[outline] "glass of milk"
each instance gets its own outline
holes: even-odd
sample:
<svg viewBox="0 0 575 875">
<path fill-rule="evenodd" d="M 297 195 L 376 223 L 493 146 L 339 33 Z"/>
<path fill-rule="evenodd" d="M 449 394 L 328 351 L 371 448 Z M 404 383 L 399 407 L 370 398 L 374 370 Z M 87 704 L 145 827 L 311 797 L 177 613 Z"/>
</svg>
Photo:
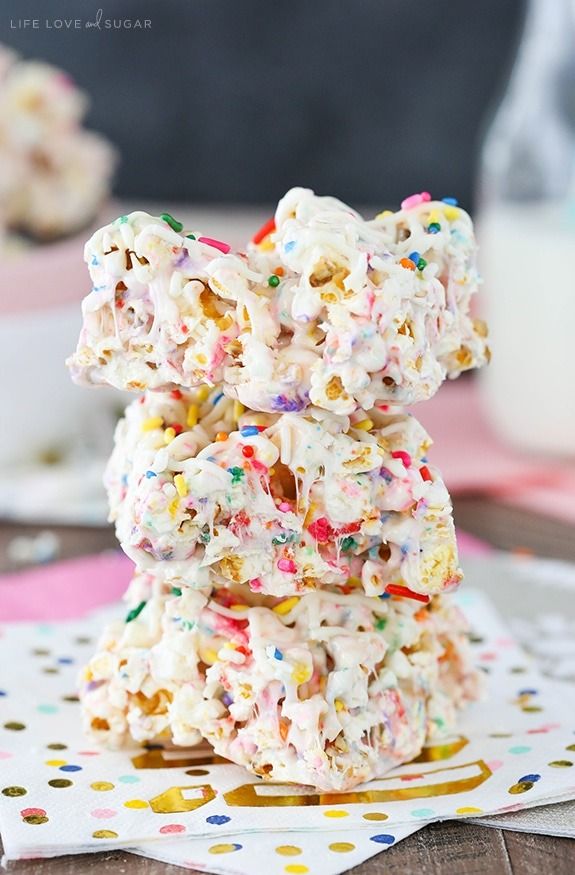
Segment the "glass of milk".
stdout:
<svg viewBox="0 0 575 875">
<path fill-rule="evenodd" d="M 524 449 L 575 457 L 575 0 L 529 0 L 523 36 L 506 91 L 488 129 L 481 156 L 477 225 L 483 286 L 483 305 L 490 329 L 493 360 L 482 376 L 482 395 L 492 423 L 503 438 Z"/>
</svg>

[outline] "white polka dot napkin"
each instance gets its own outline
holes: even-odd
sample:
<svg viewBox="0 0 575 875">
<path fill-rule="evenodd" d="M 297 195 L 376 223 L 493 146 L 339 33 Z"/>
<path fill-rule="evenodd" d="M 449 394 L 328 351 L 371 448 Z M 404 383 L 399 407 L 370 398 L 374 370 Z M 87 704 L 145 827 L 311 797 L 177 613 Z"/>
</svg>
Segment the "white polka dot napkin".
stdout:
<svg viewBox="0 0 575 875">
<path fill-rule="evenodd" d="M 489 698 L 464 712 L 457 736 L 427 750 L 417 761 L 346 794 L 318 794 L 306 788 L 265 784 L 237 766 L 220 762 L 208 751 L 167 751 L 156 749 L 110 752 L 97 749 L 82 736 L 74 683 L 79 667 L 88 657 L 103 621 L 101 613 L 83 620 L 49 624 L 5 624 L 0 630 L 0 825 L 7 860 L 124 848 L 182 865 L 225 873 L 334 875 L 383 850 L 430 821 L 491 815 L 556 801 L 575 799 L 575 712 L 573 696 L 555 696 L 556 684 L 542 678 L 506 631 L 495 612 L 478 592 L 469 590 L 456 597 L 473 621 L 475 654 L 487 677 Z"/>
</svg>

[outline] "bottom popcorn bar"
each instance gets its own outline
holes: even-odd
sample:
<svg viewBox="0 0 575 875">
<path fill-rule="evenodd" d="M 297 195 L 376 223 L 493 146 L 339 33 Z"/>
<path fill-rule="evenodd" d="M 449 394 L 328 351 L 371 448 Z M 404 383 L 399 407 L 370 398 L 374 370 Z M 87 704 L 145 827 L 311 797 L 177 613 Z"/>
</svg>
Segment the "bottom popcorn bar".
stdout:
<svg viewBox="0 0 575 875">
<path fill-rule="evenodd" d="M 479 696 L 481 685 L 468 649 L 466 620 L 448 596 L 435 596 L 425 605 L 406 598 L 367 597 L 361 592 L 343 592 L 334 587 L 284 599 L 263 596 L 215 577 L 212 586 L 200 590 L 173 587 L 149 574 L 136 574 L 127 593 L 128 616 L 106 627 L 99 649 L 84 671 L 81 691 L 86 729 L 92 737 L 114 748 L 130 741 L 161 741 L 189 747 L 206 738 L 218 754 L 269 780 L 304 784 L 328 791 L 347 790 L 419 755 L 426 740 L 454 730 L 457 709 Z"/>
</svg>

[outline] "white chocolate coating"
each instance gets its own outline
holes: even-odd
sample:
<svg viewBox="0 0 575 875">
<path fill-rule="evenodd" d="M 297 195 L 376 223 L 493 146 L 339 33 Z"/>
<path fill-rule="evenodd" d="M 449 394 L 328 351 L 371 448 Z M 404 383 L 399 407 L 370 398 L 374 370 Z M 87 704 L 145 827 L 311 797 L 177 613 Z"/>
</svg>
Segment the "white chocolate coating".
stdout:
<svg viewBox="0 0 575 875">
<path fill-rule="evenodd" d="M 376 410 L 372 420 L 357 416 L 352 420 L 309 408 L 305 414 L 257 415 L 243 410 L 235 422 L 233 404 L 217 389 L 198 405 L 196 395 L 150 393 L 128 407 L 126 417 L 118 426 L 114 451 L 106 475 L 111 511 L 121 546 L 139 568 L 180 585 L 204 587 L 209 569 L 223 579 L 248 585 L 254 591 L 275 595 L 296 595 L 327 584 L 363 588 L 368 595 L 381 595 L 391 583 L 425 596 L 457 586 L 460 578 L 450 500 L 439 472 L 425 461 L 431 440 L 413 416 L 386 416 Z M 190 409 L 192 414 L 193 428 L 186 424 Z"/>
<path fill-rule="evenodd" d="M 307 594 L 295 604 L 262 599 L 243 588 L 171 591 L 150 575 L 136 576 L 126 599 L 132 611 L 129 622 L 112 624 L 104 634 L 100 647 L 83 674 L 82 697 L 85 728 L 93 738 L 115 748 L 127 741 L 170 740 L 177 745 L 193 745 L 206 738 L 217 753 L 270 780 L 309 784 L 323 790 L 341 791 L 378 776 L 418 755 L 426 738 L 452 730 L 457 709 L 478 696 L 480 683 L 467 649 L 466 622 L 456 608 L 438 596 L 426 608 L 404 600 L 383 600 L 322 590 Z"/>
<path fill-rule="evenodd" d="M 42 62 L 20 60 L 9 53 L 2 52 L 0 59 L 0 213 L 3 223 L 12 230 L 28 234 L 39 239 L 50 239 L 66 235 L 84 227 L 95 217 L 101 204 L 108 195 L 115 159 L 114 151 L 103 138 L 82 128 L 82 121 L 88 106 L 86 97 L 63 71 Z"/>
<path fill-rule="evenodd" d="M 300 411 L 311 405 L 343 415 L 378 404 L 406 405 L 431 397 L 446 377 L 456 377 L 462 370 L 483 364 L 488 355 L 483 324 L 469 316 L 469 302 L 478 285 L 472 222 L 464 210 L 436 201 L 366 221 L 343 203 L 297 188 L 287 193 L 276 208 L 276 231 L 248 249 L 247 255 L 224 252 L 175 230 L 166 222 L 139 212 L 123 217 L 95 234 L 85 249 L 94 289 L 83 303 L 84 325 L 76 354 L 70 360 L 73 377 L 81 383 L 105 383 L 137 391 L 223 382 L 224 391 L 253 410 L 275 413 Z M 417 265 L 407 257 L 417 251 Z"/>
</svg>

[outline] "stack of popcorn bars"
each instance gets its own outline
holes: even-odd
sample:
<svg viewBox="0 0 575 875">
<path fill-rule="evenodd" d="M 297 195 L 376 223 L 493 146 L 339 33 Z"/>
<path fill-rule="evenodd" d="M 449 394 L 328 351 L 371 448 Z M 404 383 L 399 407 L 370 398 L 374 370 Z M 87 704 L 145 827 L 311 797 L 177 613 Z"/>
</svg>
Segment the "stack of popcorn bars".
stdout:
<svg viewBox="0 0 575 875">
<path fill-rule="evenodd" d="M 347 790 L 417 756 L 427 740 L 452 731 L 458 708 L 478 696 L 480 685 L 468 651 L 466 621 L 445 594 L 460 582 L 450 498 L 439 473 L 428 460 L 429 436 L 404 406 L 430 398 L 445 379 L 488 360 L 485 325 L 469 316 L 469 304 L 478 282 L 472 221 L 451 197 L 434 203 L 426 192 L 406 198 L 398 212 L 384 212 L 369 222 L 340 201 L 295 187 L 279 203 L 274 217 L 256 234 L 245 252 L 186 228 L 168 213 L 156 218 L 141 212 L 122 216 L 92 236 L 85 253 L 94 287 L 83 303 L 84 326 L 70 368 L 77 383 L 110 385 L 140 393 L 119 424 L 106 476 L 111 512 L 122 548 L 135 563 L 125 619 L 109 626 L 81 678 L 85 728 L 93 738 L 113 748 L 134 741 L 190 746 L 206 739 L 218 754 L 269 780 L 307 784 L 325 791 Z"/>
</svg>

